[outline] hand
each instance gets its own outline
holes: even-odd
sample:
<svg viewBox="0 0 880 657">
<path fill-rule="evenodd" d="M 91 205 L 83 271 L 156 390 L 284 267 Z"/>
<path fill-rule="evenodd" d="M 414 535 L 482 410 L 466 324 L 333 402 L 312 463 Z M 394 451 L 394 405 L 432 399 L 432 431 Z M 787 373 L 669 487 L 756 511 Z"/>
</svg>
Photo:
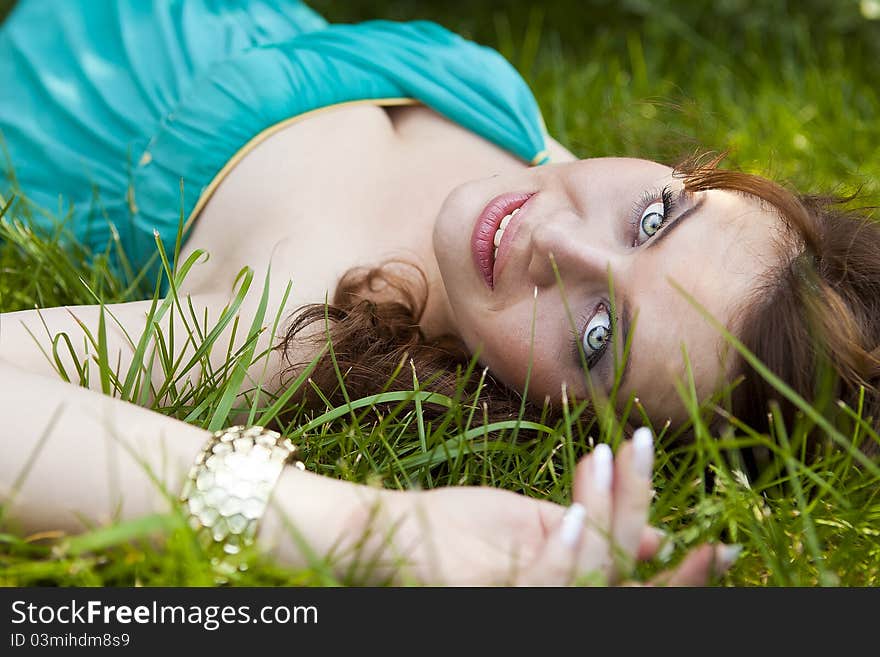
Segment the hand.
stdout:
<svg viewBox="0 0 880 657">
<path fill-rule="evenodd" d="M 571 508 L 488 487 L 451 487 L 416 493 L 400 493 L 395 503 L 403 513 L 397 516 L 396 533 L 388 540 L 388 548 L 398 556 L 398 582 L 461 585 L 566 585 L 575 583 L 618 584 L 631 575 L 636 560 L 654 557 L 661 545 L 661 533 L 646 524 L 652 492 L 653 439 L 649 429 L 641 429 L 619 450 L 616 460 L 607 445 L 601 445 L 579 462 L 575 475 Z M 736 556 L 735 547 L 704 545 L 693 550 L 676 569 L 661 574 L 649 584 L 698 586 L 727 569 Z"/>
</svg>

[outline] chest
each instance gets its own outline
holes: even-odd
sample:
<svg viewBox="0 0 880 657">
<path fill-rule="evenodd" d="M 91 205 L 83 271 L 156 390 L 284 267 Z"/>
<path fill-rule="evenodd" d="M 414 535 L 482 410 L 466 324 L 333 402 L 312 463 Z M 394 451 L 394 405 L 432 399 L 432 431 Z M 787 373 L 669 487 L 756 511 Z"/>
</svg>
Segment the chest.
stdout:
<svg viewBox="0 0 880 657">
<path fill-rule="evenodd" d="M 331 297 L 337 281 L 351 267 L 373 265 L 408 252 L 424 257 L 429 249 L 433 219 L 450 190 L 466 181 L 525 166 L 517 158 L 423 106 L 388 107 L 357 105 L 329 108 L 285 128 L 248 152 L 220 185 L 199 216 L 183 251 L 183 258 L 197 248 L 211 253 L 208 262 L 195 266 L 184 286 L 184 292 L 230 292 L 238 271 L 245 265 L 255 270 L 255 281 L 261 286 L 270 263 L 272 296 L 280 296 L 288 281 L 294 282 L 290 302 L 298 304 L 318 302 Z"/>
</svg>

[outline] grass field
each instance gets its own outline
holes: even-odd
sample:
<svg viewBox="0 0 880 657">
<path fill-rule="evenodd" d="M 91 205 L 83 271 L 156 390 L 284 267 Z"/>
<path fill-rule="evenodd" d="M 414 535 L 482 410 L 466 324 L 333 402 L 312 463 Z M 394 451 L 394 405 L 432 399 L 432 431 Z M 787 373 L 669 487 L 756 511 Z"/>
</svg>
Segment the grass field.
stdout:
<svg viewBox="0 0 880 657">
<path fill-rule="evenodd" d="M 880 5 L 877 0 L 745 1 L 548 0 L 540 3 L 452 0 L 434 3 L 397 0 L 312 1 L 311 5 L 335 23 L 372 19 L 431 19 L 502 52 L 531 84 L 551 134 L 581 157 L 625 155 L 674 163 L 698 149 L 731 151 L 724 165 L 769 176 L 802 191 L 860 193 L 856 205 L 875 205 L 880 199 Z M 705 430 L 706 409 L 693 402 L 694 444 L 679 445 L 670 431 L 659 439 L 652 521 L 672 533 L 675 562 L 690 546 L 715 539 L 744 545 L 743 554 L 720 585 L 880 585 L 880 464 L 864 459 L 849 443 L 879 440 L 873 418 L 862 418 L 857 407 L 846 430 L 828 423 L 804 400 L 802 416 L 793 426 L 777 425 L 772 436 L 738 425 L 719 437 Z M 394 415 L 378 419 L 365 407 L 357 423 L 345 412 L 301 437 L 308 468 L 330 476 L 400 488 L 487 484 L 562 503 L 569 500 L 573 462 L 597 441 L 620 442 L 619 418 L 604 416 L 595 424 L 568 422 L 514 441 L 514 422 L 491 443 L 480 438 L 478 416 L 470 426 L 475 440 L 461 430 L 472 409 L 453 406 L 447 422 L 421 424 L 416 401 L 404 401 Z M 210 585 L 212 571 L 171 515 L 98 528 L 68 541 L 32 541 L 0 525 L 0 585 Z M 143 292 L 114 277 L 99 260 L 89 267 L 86 252 L 60 249 L 53 239 L 17 229 L 7 213 L 0 234 L 0 311 L 94 302 L 89 287 L 108 303 L 142 299 Z M 229 401 L 225 378 L 183 396 L 170 395 L 155 409 L 205 427 Z M 330 584 L 323 568 L 291 573 L 256 556 L 233 584 Z M 772 458 L 759 477 L 748 479 L 739 463 L 739 448 L 764 445 Z M 803 437 L 814 424 L 822 427 L 829 447 L 816 461 L 804 462 Z M 239 410 L 270 417 L 272 400 L 264 397 L 254 409 L 237 400 L 229 415 Z M 662 565 L 648 562 L 637 573 L 647 577 Z M 158 533 L 167 537 L 161 547 L 146 539 Z M 0 17 L 11 3 L 0 0 Z M 232 359 L 255 358 L 245 351 Z"/>
</svg>

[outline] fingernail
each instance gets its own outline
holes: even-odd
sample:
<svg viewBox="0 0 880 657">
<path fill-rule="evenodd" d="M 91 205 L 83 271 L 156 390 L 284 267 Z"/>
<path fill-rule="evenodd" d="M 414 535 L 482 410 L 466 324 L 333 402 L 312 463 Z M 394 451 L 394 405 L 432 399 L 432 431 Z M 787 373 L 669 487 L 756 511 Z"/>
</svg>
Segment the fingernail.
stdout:
<svg viewBox="0 0 880 657">
<path fill-rule="evenodd" d="M 674 542 L 669 533 L 659 528 L 653 527 L 651 528 L 658 540 L 660 545 L 655 557 L 658 560 L 662 563 L 666 563 L 671 557 L 675 548 Z"/>
<path fill-rule="evenodd" d="M 649 531 L 657 538 L 658 542 L 665 541 L 669 536 L 668 532 L 658 527 L 649 526 Z"/>
<path fill-rule="evenodd" d="M 732 544 L 730 545 L 720 545 L 716 550 L 716 574 L 719 576 L 729 569 L 737 559 L 743 548 L 741 544 Z"/>
<path fill-rule="evenodd" d="M 593 485 L 596 490 L 603 491 L 610 490 L 612 479 L 612 466 L 613 456 L 610 447 L 604 443 L 597 445 L 593 452 Z"/>
<path fill-rule="evenodd" d="M 633 465 L 636 473 L 640 476 L 646 479 L 650 479 L 652 475 L 654 453 L 653 442 L 653 435 L 650 429 L 646 427 L 641 427 L 635 431 L 632 438 L 633 446 Z"/>
<path fill-rule="evenodd" d="M 573 503 L 566 511 L 563 517 L 560 535 L 560 539 L 564 545 L 570 548 L 576 547 L 579 542 L 584 529 L 584 522 L 586 514 L 585 507 L 579 503 Z"/>
</svg>

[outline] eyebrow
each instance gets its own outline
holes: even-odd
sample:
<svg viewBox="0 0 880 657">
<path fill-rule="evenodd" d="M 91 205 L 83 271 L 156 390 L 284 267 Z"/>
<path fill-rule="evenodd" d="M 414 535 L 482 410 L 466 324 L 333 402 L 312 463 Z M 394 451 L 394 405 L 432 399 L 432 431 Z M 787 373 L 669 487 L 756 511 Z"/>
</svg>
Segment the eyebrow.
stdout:
<svg viewBox="0 0 880 657">
<path fill-rule="evenodd" d="M 698 200 L 695 204 L 680 214 L 669 223 L 665 225 L 659 233 L 652 239 L 644 245 L 644 249 L 653 248 L 671 233 L 677 227 L 682 224 L 685 219 L 693 215 L 704 205 L 706 199 L 705 196 Z M 681 200 L 685 193 L 683 189 L 678 193 L 677 205 Z"/>
<path fill-rule="evenodd" d="M 702 208 L 706 200 L 705 195 L 689 208 L 680 214 L 671 222 L 665 226 L 655 237 L 645 244 L 644 248 L 652 248 L 669 234 L 687 218 L 693 215 Z M 622 343 L 620 343 L 624 348 L 629 339 L 631 320 L 630 310 L 625 298 L 621 303 Z M 618 392 L 624 388 L 632 359 L 632 348 L 623 363 L 623 369 L 617 387 Z M 686 192 L 683 188 L 679 193 L 677 202 L 678 204 Z M 611 375 L 616 376 L 617 366 L 616 361 Z M 613 388 L 614 378 L 609 389 Z M 615 359 L 618 358 L 615 351 Z"/>
</svg>

